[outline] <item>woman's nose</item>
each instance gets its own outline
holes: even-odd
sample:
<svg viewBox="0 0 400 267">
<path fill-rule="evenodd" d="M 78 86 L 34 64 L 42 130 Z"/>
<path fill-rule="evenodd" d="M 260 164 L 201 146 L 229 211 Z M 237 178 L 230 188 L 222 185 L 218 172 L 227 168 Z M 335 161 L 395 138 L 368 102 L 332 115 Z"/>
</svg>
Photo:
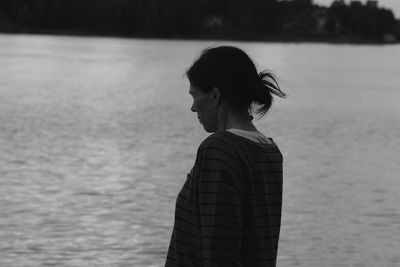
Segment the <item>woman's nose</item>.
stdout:
<svg viewBox="0 0 400 267">
<path fill-rule="evenodd" d="M 194 106 L 194 102 L 191 107 L 191 111 L 194 112 L 196 112 L 196 110 Z"/>
</svg>

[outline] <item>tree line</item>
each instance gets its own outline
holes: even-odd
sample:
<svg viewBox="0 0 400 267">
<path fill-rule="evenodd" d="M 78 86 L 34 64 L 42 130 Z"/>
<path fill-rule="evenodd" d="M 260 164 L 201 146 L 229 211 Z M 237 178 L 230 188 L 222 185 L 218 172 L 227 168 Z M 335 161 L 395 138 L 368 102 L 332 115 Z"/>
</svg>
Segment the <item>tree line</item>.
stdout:
<svg viewBox="0 0 400 267">
<path fill-rule="evenodd" d="M 184 38 L 216 38 L 268 40 L 338 40 L 382 41 L 388 35 L 400 41 L 400 27 L 391 10 L 361 5 L 332 5 L 328 8 L 314 5 L 311 0 L 253 0 L 249 1 L 245 0 L 1 0 L 0 5 L 0 32 L 58 33 L 104 35 L 135 37 Z"/>
</svg>

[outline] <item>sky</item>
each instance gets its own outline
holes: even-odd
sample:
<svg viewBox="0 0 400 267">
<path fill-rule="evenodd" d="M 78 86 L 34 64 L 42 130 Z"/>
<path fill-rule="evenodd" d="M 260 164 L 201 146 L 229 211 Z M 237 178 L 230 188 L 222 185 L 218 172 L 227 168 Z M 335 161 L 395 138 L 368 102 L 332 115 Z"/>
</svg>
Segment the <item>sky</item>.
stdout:
<svg viewBox="0 0 400 267">
<path fill-rule="evenodd" d="M 397 19 L 400 19 L 400 0 L 378 0 L 378 6 L 381 7 L 388 8 L 392 10 L 394 14 Z M 313 0 L 313 3 L 325 6 L 330 6 L 330 4 L 334 1 L 332 0 Z M 350 1 L 351 0 L 346 0 L 344 1 L 348 4 Z M 361 0 L 361 2 L 365 3 L 368 0 Z"/>
</svg>

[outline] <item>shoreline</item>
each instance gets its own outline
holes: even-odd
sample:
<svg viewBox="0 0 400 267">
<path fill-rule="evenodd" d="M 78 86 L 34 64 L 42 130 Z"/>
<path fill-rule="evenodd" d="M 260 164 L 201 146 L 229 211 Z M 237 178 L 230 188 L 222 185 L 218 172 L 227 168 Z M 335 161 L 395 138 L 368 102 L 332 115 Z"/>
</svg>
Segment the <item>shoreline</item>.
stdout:
<svg viewBox="0 0 400 267">
<path fill-rule="evenodd" d="M 198 41 L 217 41 L 240 42 L 251 42 L 274 43 L 286 43 L 305 44 L 314 43 L 321 44 L 344 45 L 346 44 L 351 45 L 400 45 L 400 40 L 389 41 L 377 40 L 366 40 L 361 38 L 353 37 L 341 36 L 329 38 L 317 37 L 305 37 L 283 36 L 275 36 L 259 38 L 243 37 L 242 38 L 231 36 L 213 36 L 207 35 L 185 36 L 168 36 L 146 35 L 134 35 L 112 34 L 102 34 L 73 31 L 32 31 L 28 30 L 22 31 L 5 31 L 0 29 L 0 34 L 8 35 L 38 35 L 61 36 L 79 37 L 108 38 L 135 39 L 169 40 L 173 41 L 175 40 Z"/>
</svg>

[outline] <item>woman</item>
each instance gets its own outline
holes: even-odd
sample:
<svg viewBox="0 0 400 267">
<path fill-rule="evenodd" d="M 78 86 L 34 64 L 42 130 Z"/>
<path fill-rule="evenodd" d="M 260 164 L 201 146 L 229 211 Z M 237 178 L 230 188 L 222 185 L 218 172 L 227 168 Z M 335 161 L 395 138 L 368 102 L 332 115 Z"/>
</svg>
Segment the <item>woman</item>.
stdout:
<svg viewBox="0 0 400 267">
<path fill-rule="evenodd" d="M 264 116 L 272 104 L 273 96 L 285 97 L 272 75 L 266 72 L 258 73 L 254 64 L 245 52 L 235 47 L 222 46 L 204 50 L 202 54 L 187 71 L 193 103 L 191 110 L 197 113 L 198 119 L 207 132 L 213 133 L 202 142 L 198 150 L 194 166 L 188 175 L 185 183 L 177 198 L 174 227 L 165 266 L 252 266 L 276 266 L 277 250 L 281 219 L 282 195 L 282 156 L 276 144 L 256 129 L 252 122 L 252 112 Z"/>
</svg>

